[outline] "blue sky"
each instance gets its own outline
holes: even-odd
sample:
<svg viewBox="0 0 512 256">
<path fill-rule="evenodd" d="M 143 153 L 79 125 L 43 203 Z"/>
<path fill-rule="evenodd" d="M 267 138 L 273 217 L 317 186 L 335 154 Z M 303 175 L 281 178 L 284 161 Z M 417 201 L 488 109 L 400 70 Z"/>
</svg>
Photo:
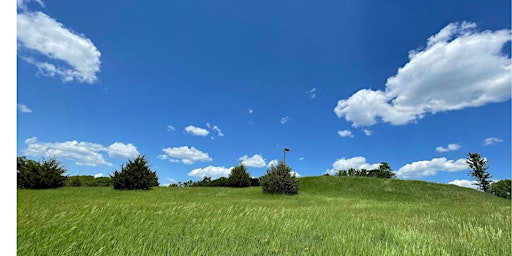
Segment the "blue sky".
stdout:
<svg viewBox="0 0 512 256">
<path fill-rule="evenodd" d="M 284 148 L 290 148 L 285 161 L 300 176 L 315 176 L 350 168 L 373 168 L 386 161 L 401 179 L 413 179 L 469 186 L 471 178 L 465 160 L 467 152 L 477 152 L 488 160 L 490 174 L 497 180 L 511 177 L 511 50 L 510 1 L 153 1 L 38 1 L 18 0 L 16 21 L 17 101 L 16 128 L 16 155 L 38 160 L 55 156 L 71 175 L 108 176 L 138 154 L 146 156 L 152 170 L 156 171 L 161 185 L 211 177 L 228 176 L 231 167 L 244 163 L 253 177 L 262 176 L 270 164 L 284 159 Z"/>
</svg>

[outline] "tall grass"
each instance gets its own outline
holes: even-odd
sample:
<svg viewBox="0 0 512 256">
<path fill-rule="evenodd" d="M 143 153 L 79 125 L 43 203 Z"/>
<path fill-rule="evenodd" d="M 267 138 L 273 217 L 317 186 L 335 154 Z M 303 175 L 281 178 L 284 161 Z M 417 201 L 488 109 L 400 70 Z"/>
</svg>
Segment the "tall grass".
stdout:
<svg viewBox="0 0 512 256">
<path fill-rule="evenodd" d="M 213 188 L 201 187 L 179 188 L 157 188 L 147 191 L 116 191 L 111 188 L 67 188 L 51 190 L 18 190 L 17 207 L 17 255 L 511 255 L 511 201 L 488 194 L 454 186 L 415 181 L 390 180 L 354 177 L 306 177 L 300 179 L 301 185 L 299 194 L 295 196 L 263 194 L 260 187 L 240 188 Z"/>
</svg>

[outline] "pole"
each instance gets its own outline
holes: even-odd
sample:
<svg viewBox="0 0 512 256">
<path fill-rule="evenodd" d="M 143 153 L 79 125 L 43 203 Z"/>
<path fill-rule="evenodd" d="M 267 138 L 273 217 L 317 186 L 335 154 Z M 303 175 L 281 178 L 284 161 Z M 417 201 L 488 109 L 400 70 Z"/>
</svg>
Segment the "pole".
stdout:
<svg viewBox="0 0 512 256">
<path fill-rule="evenodd" d="M 290 149 L 288 148 L 284 148 L 284 164 L 286 164 L 286 152 L 290 151 Z"/>
</svg>

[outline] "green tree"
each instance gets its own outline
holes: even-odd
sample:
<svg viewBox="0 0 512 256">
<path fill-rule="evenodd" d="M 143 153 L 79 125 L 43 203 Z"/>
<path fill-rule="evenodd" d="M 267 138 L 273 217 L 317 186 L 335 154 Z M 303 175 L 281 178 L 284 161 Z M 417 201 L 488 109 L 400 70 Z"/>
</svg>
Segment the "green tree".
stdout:
<svg viewBox="0 0 512 256">
<path fill-rule="evenodd" d="M 149 168 L 148 163 L 144 156 L 139 156 L 133 159 L 129 160 L 126 166 L 122 166 L 120 172 L 114 170 L 114 175 L 110 177 L 116 190 L 147 190 L 151 187 L 158 186 L 159 184 L 158 179 L 156 173 Z"/>
<path fill-rule="evenodd" d="M 267 169 L 267 173 L 260 178 L 260 182 L 263 192 L 267 193 L 278 194 L 284 194 L 293 195 L 298 194 L 299 188 L 299 182 L 295 175 L 291 174 L 292 169 L 283 162 L 278 162 L 280 163 L 276 166 L 271 165 L 270 169 Z"/>
<path fill-rule="evenodd" d="M 232 169 L 229 177 L 228 178 L 228 183 L 230 187 L 249 187 L 251 183 L 251 178 L 249 173 L 248 172 L 246 167 L 242 164 L 240 164 L 240 165 L 233 168 Z"/>
<path fill-rule="evenodd" d="M 488 168 L 486 159 L 482 157 L 477 153 L 468 153 L 467 156 L 466 162 L 471 170 L 469 175 L 475 179 L 474 184 L 478 186 L 479 189 L 485 192 L 489 189 L 491 182 L 491 175 L 487 171 Z"/>
<path fill-rule="evenodd" d="M 497 196 L 502 197 L 507 199 L 511 199 L 512 185 L 512 180 L 508 179 L 504 179 L 496 182 L 491 183 L 490 187 L 488 191 L 489 192 Z"/>
<path fill-rule="evenodd" d="M 63 186 L 67 176 L 64 176 L 67 170 L 53 157 L 49 159 L 39 162 L 32 160 L 27 159 L 24 155 L 21 157 L 17 157 L 17 185 L 19 188 L 36 189 L 57 188 Z"/>
</svg>

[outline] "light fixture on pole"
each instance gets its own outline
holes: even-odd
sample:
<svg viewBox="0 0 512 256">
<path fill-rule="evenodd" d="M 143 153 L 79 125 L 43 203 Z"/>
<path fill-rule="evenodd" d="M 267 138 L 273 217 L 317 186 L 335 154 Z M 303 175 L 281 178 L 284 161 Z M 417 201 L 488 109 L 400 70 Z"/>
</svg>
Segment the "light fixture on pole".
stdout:
<svg viewBox="0 0 512 256">
<path fill-rule="evenodd" d="M 286 164 L 286 152 L 289 152 L 291 150 L 288 148 L 284 148 L 284 164 Z"/>
</svg>

